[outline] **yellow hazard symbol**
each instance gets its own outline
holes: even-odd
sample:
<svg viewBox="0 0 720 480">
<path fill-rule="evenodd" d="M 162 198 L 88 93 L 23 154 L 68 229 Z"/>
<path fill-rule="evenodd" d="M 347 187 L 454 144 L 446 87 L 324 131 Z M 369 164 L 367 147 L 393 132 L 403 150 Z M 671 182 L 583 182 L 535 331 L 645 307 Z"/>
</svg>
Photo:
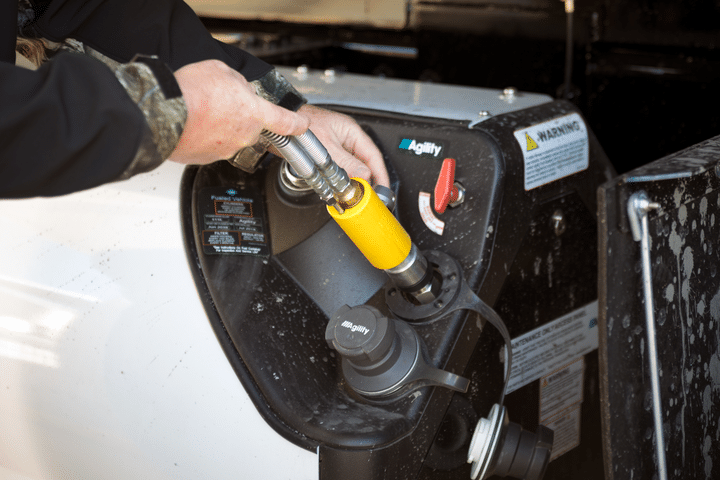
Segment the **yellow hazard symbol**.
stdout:
<svg viewBox="0 0 720 480">
<path fill-rule="evenodd" d="M 530 151 L 538 148 L 538 146 L 536 142 L 530 137 L 528 133 L 525 134 L 526 137 L 527 145 L 527 151 Z"/>
<path fill-rule="evenodd" d="M 543 388 L 548 386 L 548 381 L 545 377 L 545 379 L 543 379 L 543 383 L 542 386 Z M 535 149 L 537 147 L 536 145 Z"/>
</svg>

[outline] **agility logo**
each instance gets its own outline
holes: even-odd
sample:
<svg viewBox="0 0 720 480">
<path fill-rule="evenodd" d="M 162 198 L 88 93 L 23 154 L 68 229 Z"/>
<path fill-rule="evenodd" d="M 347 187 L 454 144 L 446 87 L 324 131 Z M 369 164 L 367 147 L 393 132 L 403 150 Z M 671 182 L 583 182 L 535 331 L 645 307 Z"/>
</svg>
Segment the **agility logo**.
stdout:
<svg viewBox="0 0 720 480">
<path fill-rule="evenodd" d="M 351 332 L 355 332 L 358 331 L 364 335 L 366 335 L 370 332 L 369 328 L 362 325 L 357 325 L 347 320 L 340 325 L 350 330 Z"/>
<path fill-rule="evenodd" d="M 403 138 L 400 142 L 398 148 L 414 155 L 429 158 L 440 158 L 441 153 L 444 151 L 445 147 L 442 143 L 438 143 L 430 141 L 419 141 L 415 139 Z"/>
</svg>

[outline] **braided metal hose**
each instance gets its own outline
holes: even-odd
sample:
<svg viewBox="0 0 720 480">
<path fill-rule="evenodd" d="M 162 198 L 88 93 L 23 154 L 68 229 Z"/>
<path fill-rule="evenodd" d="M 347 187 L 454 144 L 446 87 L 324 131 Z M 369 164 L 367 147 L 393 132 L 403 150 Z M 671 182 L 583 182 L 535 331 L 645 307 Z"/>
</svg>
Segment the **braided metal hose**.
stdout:
<svg viewBox="0 0 720 480">
<path fill-rule="evenodd" d="M 314 162 L 309 156 L 306 150 L 299 144 L 293 141 L 291 137 L 280 135 L 264 130 L 260 134 L 269 141 L 279 152 L 283 156 L 293 169 L 320 197 L 326 204 L 333 205 L 337 203 L 331 187 L 329 183 L 319 170 Z"/>
<path fill-rule="evenodd" d="M 353 197 L 355 189 L 346 171 L 337 165 L 332 159 L 328 151 L 311 131 L 309 130 L 304 133 L 293 138 L 305 149 L 309 156 L 321 173 L 328 181 L 339 202 L 347 201 Z"/>
</svg>

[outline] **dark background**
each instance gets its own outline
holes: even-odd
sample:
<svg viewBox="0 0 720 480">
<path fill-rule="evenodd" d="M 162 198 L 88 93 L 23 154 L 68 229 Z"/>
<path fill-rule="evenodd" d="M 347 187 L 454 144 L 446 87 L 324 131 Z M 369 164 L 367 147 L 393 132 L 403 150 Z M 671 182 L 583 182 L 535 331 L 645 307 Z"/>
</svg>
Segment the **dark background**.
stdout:
<svg viewBox="0 0 720 480">
<path fill-rule="evenodd" d="M 549 94 L 554 97 L 567 96 L 581 109 L 617 170 L 622 173 L 720 133 L 719 93 L 720 81 L 720 1 L 704 0 L 690 1 L 612 0 L 578 1 L 573 16 L 571 88 L 563 87 L 566 69 L 567 19 L 563 2 L 556 0 L 449 1 L 413 2 L 415 25 L 400 32 L 352 27 L 330 27 L 294 24 L 290 18 L 282 24 L 203 19 L 212 31 L 244 32 L 236 37 L 239 45 L 275 64 L 309 67 L 416 80 L 494 88 L 515 87 L 523 91 Z M 347 42 L 411 48 L 412 55 L 367 54 L 347 48 Z"/>
</svg>

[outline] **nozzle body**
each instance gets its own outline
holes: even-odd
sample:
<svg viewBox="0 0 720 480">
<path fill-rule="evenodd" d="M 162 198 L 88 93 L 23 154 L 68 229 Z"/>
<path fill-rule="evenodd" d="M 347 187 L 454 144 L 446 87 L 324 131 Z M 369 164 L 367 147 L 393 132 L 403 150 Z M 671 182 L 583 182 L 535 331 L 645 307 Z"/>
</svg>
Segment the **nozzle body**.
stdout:
<svg viewBox="0 0 720 480">
<path fill-rule="evenodd" d="M 335 163 L 325 148 L 309 130 L 302 135 L 292 138 L 263 131 L 262 135 L 273 144 L 293 168 L 328 205 L 328 212 L 373 266 L 386 272 L 399 288 L 414 298 L 415 303 L 425 304 L 433 301 L 439 293 L 440 280 L 434 276 L 432 267 L 411 241 L 410 237 L 367 181 L 360 179 L 349 179 L 346 172 Z"/>
<path fill-rule="evenodd" d="M 356 205 L 347 209 L 340 213 L 334 209 L 328 208 L 329 213 L 346 233 L 373 266 L 384 270 L 393 269 L 402 263 L 410 254 L 412 242 L 408 234 L 374 191 L 367 181 L 361 179 L 352 179 L 358 182 L 363 190 L 361 199 Z"/>
</svg>

